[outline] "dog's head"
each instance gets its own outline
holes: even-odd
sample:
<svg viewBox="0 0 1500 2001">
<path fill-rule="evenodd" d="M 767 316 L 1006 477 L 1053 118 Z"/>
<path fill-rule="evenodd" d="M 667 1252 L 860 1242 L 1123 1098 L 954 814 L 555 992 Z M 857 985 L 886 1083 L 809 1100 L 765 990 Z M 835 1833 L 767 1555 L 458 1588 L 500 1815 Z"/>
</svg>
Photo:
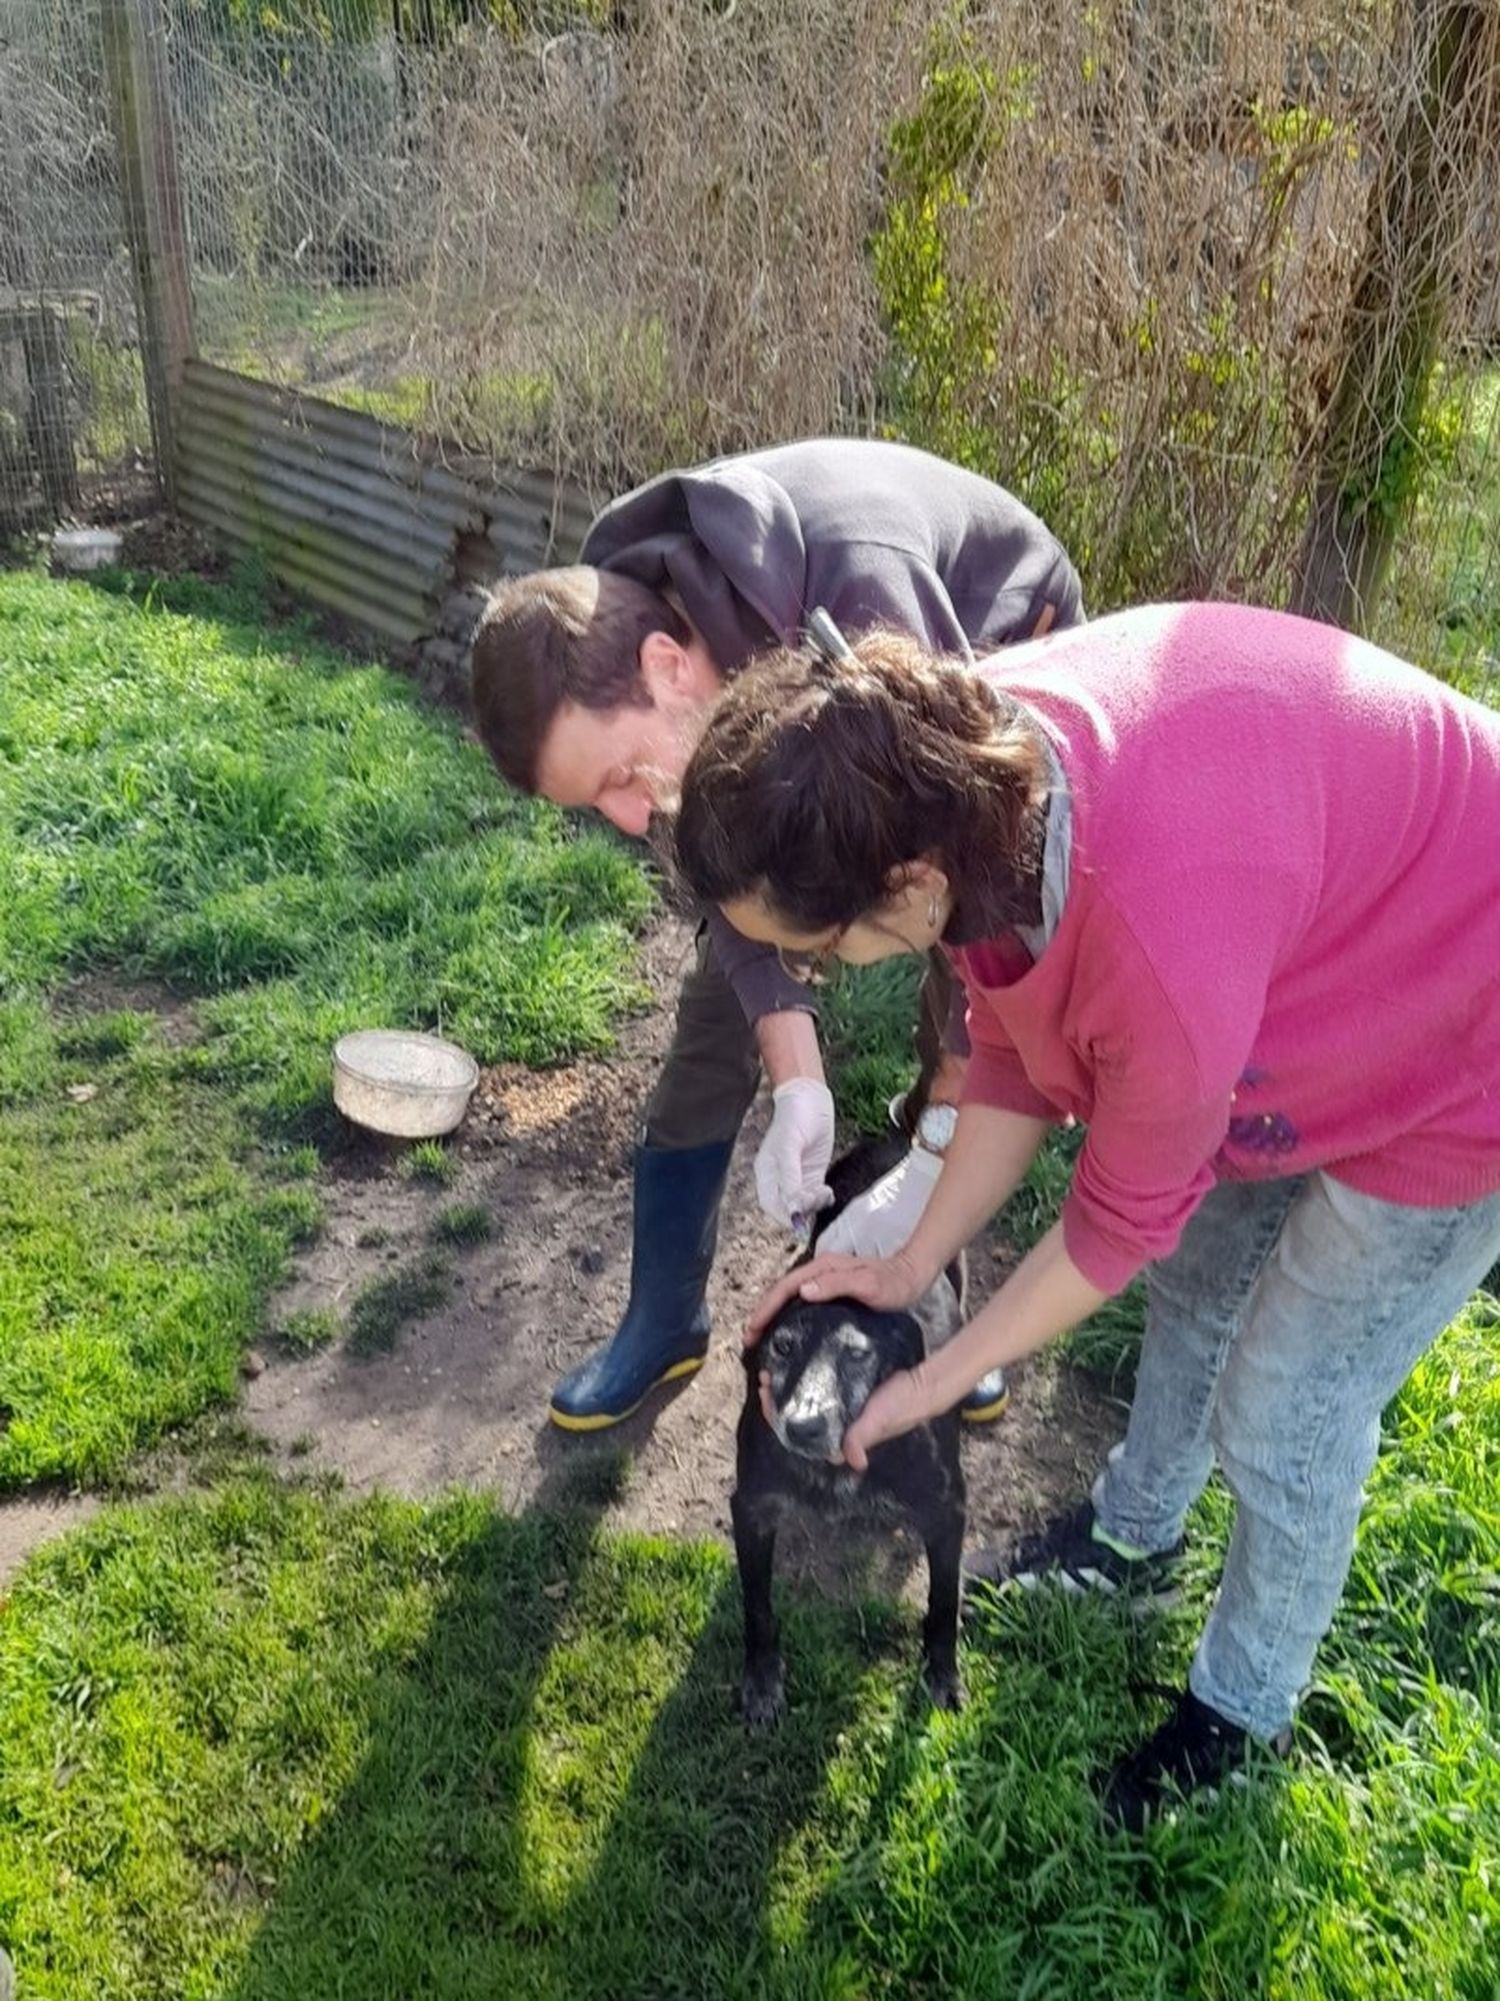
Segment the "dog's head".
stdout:
<svg viewBox="0 0 1500 2001">
<path fill-rule="evenodd" d="M 865 1406 L 877 1385 L 892 1373 L 917 1361 L 922 1353 L 920 1331 L 910 1315 L 879 1313 L 850 1300 L 822 1302 L 793 1301 L 767 1329 L 751 1359 L 756 1376 L 766 1378 L 770 1422 L 777 1439 L 787 1451 L 821 1462 L 839 1459 L 845 1432 Z"/>
<path fill-rule="evenodd" d="M 928 1350 L 950 1337 L 962 1320 L 962 1274 L 956 1268 L 944 1274 L 910 1310 L 881 1311 L 849 1299 L 815 1302 L 793 1298 L 769 1325 L 747 1359 L 753 1391 L 763 1374 L 767 1382 L 770 1423 L 785 1450 L 818 1461 L 838 1461 L 846 1434 L 880 1383 L 897 1371 L 914 1366 Z M 887 1144 L 858 1146 L 833 1166 L 829 1178 L 836 1195 L 835 1205 L 817 1219 L 821 1228 L 892 1163 Z"/>
</svg>

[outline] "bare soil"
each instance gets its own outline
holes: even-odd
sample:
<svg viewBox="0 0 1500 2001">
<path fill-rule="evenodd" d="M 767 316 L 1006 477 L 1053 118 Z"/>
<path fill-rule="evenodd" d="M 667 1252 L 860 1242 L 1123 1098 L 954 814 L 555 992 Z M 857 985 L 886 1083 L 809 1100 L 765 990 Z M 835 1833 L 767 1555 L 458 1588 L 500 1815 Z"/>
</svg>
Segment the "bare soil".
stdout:
<svg viewBox="0 0 1500 2001">
<path fill-rule="evenodd" d="M 6 1497 L 0 1504 L 0 1590 L 36 1548 L 78 1526 L 95 1514 L 102 1502 L 95 1496 L 56 1488 L 29 1495 Z"/>
<path fill-rule="evenodd" d="M 647 942 L 646 970 L 660 1005 L 625 1028 L 618 1054 L 541 1074 L 508 1066 L 487 1070 L 454 1149 L 460 1172 L 449 1188 L 428 1188 L 399 1174 L 399 1149 L 358 1141 L 324 1180 L 327 1226 L 270 1312 L 273 1329 L 299 1309 L 347 1311 L 362 1288 L 427 1256 L 434 1219 L 451 1204 L 481 1204 L 495 1219 L 490 1240 L 446 1254 L 452 1284 L 446 1302 L 403 1329 L 390 1352 L 358 1355 L 343 1340 L 309 1358 L 294 1358 L 272 1338 L 263 1347 L 264 1368 L 245 1384 L 244 1415 L 295 1467 L 336 1470 L 348 1487 L 427 1495 L 454 1484 L 491 1489 L 512 1509 L 567 1499 L 594 1501 L 623 1487 L 603 1510 L 612 1523 L 666 1535 L 727 1537 L 736 1424 L 745 1389 L 739 1330 L 759 1290 L 787 1266 L 789 1243 L 757 1211 L 750 1169 L 766 1115 L 757 1104 L 734 1161 L 710 1296 L 717 1334 L 699 1375 L 606 1434 L 564 1435 L 546 1419 L 551 1383 L 613 1329 L 626 1303 L 630 1263 L 631 1159 L 643 1103 L 670 1030 L 673 997 L 691 946 L 687 930 L 669 922 Z M 995 1546 L 1077 1496 L 1123 1423 L 1122 1410 L 1086 1375 L 1047 1360 L 1018 1373 L 1010 1408 L 1000 1421 L 965 1436 L 971 1546 Z M 902 1589 L 922 1567 L 917 1549 L 825 1549 L 809 1568 L 822 1578 Z M 970 1258 L 975 1297 L 984 1297 L 1004 1264 L 996 1246 L 983 1245 Z"/>
<path fill-rule="evenodd" d="M 564 1435 L 546 1417 L 552 1382 L 613 1329 L 626 1303 L 630 1268 L 631 1158 L 644 1102 L 670 1032 L 675 991 L 692 949 L 689 930 L 668 920 L 646 940 L 644 968 L 658 1005 L 624 1026 L 617 1054 L 541 1073 L 510 1065 L 485 1070 L 469 1115 L 450 1149 L 458 1174 L 442 1188 L 403 1175 L 404 1147 L 350 1130 L 320 1181 L 327 1226 L 268 1310 L 266 1337 L 247 1359 L 241 1416 L 289 1473 L 332 1472 L 353 1493 L 379 1488 L 420 1497 L 459 1485 L 493 1491 L 511 1509 L 565 1502 L 599 1508 L 606 1522 L 652 1533 L 727 1539 L 736 1425 L 745 1390 L 739 1331 L 760 1289 L 786 1267 L 792 1247 L 759 1213 L 751 1164 L 767 1118 L 764 1099 L 753 1111 L 734 1162 L 709 1297 L 717 1333 L 700 1374 L 608 1433 Z M 965 1432 L 970 1547 L 996 1547 L 1077 1497 L 1123 1425 L 1123 1408 L 1089 1375 L 1047 1358 L 1016 1373 L 1010 1408 L 996 1424 Z M 298 1310 L 331 1309 L 343 1323 L 362 1288 L 434 1256 L 433 1227 L 442 1210 L 478 1204 L 494 1219 L 492 1237 L 469 1248 L 441 1248 L 449 1289 L 442 1304 L 402 1327 L 390 1351 L 361 1355 L 343 1337 L 313 1356 L 296 1356 L 275 1333 Z M 833 1590 L 920 1591 L 921 1550 L 900 1540 L 813 1542 L 811 1532 L 789 1540 L 786 1567 Z M 94 1512 L 95 1498 L 58 1491 L 0 1503 L 0 1583 L 34 1547 Z M 79 981 L 59 1002 L 66 1014 L 130 1006 L 156 1011 L 173 1041 L 192 1038 L 191 1008 L 158 987 L 99 978 Z M 997 1239 L 970 1252 L 971 1297 L 982 1300 L 1005 1269 L 1005 1244 Z M 152 1454 L 141 1468 L 145 1487 L 181 1484 Z"/>
</svg>

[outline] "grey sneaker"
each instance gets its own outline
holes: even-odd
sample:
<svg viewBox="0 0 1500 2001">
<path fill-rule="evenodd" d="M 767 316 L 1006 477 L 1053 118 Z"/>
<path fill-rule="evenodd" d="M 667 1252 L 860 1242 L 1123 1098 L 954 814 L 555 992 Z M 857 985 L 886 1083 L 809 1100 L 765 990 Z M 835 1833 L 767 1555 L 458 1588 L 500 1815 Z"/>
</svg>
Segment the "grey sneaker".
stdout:
<svg viewBox="0 0 1500 2001">
<path fill-rule="evenodd" d="M 1034 1535 L 1022 1540 L 1008 1559 L 994 1552 L 979 1552 L 964 1562 L 968 1580 L 993 1584 L 1013 1583 L 1027 1590 L 1049 1582 L 1074 1592 L 1094 1590 L 1108 1594 L 1127 1593 L 1135 1598 L 1167 1605 L 1175 1600 L 1174 1572 L 1185 1546 L 1181 1538 L 1167 1551 L 1132 1553 L 1099 1531 L 1092 1502 L 1087 1500 Z"/>
</svg>

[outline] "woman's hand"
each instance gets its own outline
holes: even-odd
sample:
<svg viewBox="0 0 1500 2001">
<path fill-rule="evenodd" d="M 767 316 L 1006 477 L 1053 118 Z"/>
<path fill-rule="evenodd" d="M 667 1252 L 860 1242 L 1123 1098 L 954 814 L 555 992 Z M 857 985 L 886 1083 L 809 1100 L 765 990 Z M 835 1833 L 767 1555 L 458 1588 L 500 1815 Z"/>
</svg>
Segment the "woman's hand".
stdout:
<svg viewBox="0 0 1500 2001">
<path fill-rule="evenodd" d="M 867 1469 L 869 1453 L 883 1442 L 912 1430 L 933 1415 L 919 1369 L 903 1370 L 889 1377 L 874 1390 L 857 1420 L 845 1433 L 842 1451 L 844 1462 L 854 1471 L 862 1473 Z"/>
<path fill-rule="evenodd" d="M 796 1296 L 814 1302 L 846 1297 L 883 1310 L 899 1310 L 915 1302 L 932 1282 L 933 1274 L 920 1271 L 903 1251 L 889 1258 L 862 1258 L 834 1253 L 820 1254 L 786 1274 L 763 1294 L 752 1312 L 744 1334 L 745 1346 L 753 1346 L 774 1317 Z"/>
</svg>

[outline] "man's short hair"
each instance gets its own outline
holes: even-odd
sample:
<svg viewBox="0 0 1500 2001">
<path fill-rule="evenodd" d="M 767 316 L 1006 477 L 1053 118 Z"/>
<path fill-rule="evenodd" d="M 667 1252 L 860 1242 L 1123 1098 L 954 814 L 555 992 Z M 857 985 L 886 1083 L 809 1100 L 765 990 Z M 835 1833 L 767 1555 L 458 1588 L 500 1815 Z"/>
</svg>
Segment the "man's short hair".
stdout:
<svg viewBox="0 0 1500 2001">
<path fill-rule="evenodd" d="M 651 706 L 651 697 L 640 668 L 640 647 L 649 634 L 661 630 L 685 645 L 692 634 L 687 621 L 664 596 L 629 578 L 583 566 L 532 573 L 496 589 L 476 628 L 472 650 L 472 703 L 478 731 L 501 775 L 515 788 L 534 794 L 542 746 L 561 705 L 568 701 L 596 711 Z"/>
</svg>

